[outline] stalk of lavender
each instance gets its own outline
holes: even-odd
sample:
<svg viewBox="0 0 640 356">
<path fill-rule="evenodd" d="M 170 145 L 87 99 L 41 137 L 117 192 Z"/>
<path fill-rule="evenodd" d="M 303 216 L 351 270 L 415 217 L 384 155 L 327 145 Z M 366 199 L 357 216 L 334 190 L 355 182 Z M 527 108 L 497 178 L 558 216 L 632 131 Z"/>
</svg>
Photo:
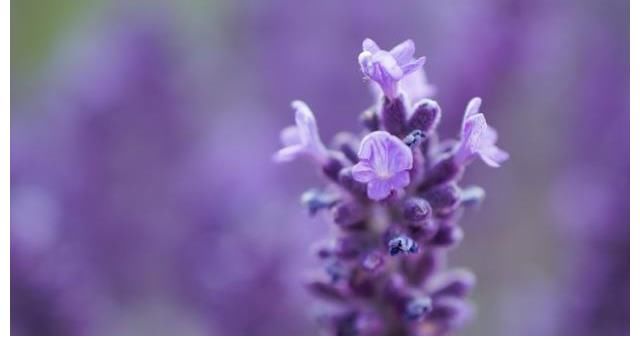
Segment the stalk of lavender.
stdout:
<svg viewBox="0 0 640 356">
<path fill-rule="evenodd" d="M 491 167 L 498 167 L 509 155 L 496 146 L 497 132 L 487 124 L 480 110 L 481 99 L 475 98 L 470 101 L 464 114 L 459 139 L 440 141 L 435 133 L 442 114 L 438 102 L 423 97 L 431 92 L 426 80 L 416 80 L 415 75 L 422 76 L 425 57 L 414 58 L 414 43 L 409 39 L 388 51 L 380 49 L 372 39 L 366 39 L 358 59 L 362 72 L 378 89 L 381 94 L 377 103 L 362 114 L 361 120 L 366 129 L 360 136 L 344 133 L 338 134 L 332 146 L 327 148 L 320 139 L 315 118 L 308 106 L 301 101 L 293 101 L 296 125 L 283 129 L 281 137 L 284 147 L 275 154 L 274 159 L 279 162 L 289 161 L 302 156 L 311 157 L 331 183 L 324 189 L 312 189 L 303 194 L 302 201 L 312 215 L 323 209 L 329 211 L 336 227 L 335 234 L 317 247 L 317 253 L 325 268 L 310 279 L 308 287 L 315 295 L 336 305 L 336 309 L 321 318 L 330 332 L 339 335 L 440 335 L 448 333 L 460 326 L 472 313 L 471 305 L 466 298 L 475 282 L 475 276 L 466 269 L 446 269 L 447 252 L 461 242 L 463 234 L 458 222 L 465 207 L 475 205 L 483 199 L 484 191 L 478 187 L 460 187 L 459 182 L 466 167 L 478 157 Z"/>
</svg>

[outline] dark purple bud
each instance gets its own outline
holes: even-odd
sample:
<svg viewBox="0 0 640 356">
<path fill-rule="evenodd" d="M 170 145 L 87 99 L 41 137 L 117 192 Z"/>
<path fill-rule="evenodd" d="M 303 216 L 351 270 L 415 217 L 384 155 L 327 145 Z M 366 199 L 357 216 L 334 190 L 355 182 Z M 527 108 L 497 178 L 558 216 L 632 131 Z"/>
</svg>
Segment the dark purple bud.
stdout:
<svg viewBox="0 0 640 356">
<path fill-rule="evenodd" d="M 405 260 L 405 264 L 403 267 L 406 276 L 409 282 L 414 285 L 422 285 L 424 281 L 434 275 L 434 273 L 444 267 L 446 261 L 444 253 L 436 249 L 431 249 L 423 253 L 418 255 L 414 258 Z"/>
<path fill-rule="evenodd" d="M 404 143 L 411 148 L 419 147 L 420 144 L 426 139 L 426 135 L 423 131 L 419 130 L 414 130 L 408 134 L 403 140 Z"/>
<path fill-rule="evenodd" d="M 389 279 L 385 283 L 383 289 L 383 296 L 387 302 L 397 308 L 401 312 L 402 312 L 407 301 L 412 298 L 408 290 L 406 282 L 403 276 L 399 274 L 392 274 Z"/>
<path fill-rule="evenodd" d="M 434 299 L 433 306 L 433 310 L 428 314 L 426 318 L 431 321 L 435 321 L 443 327 L 442 333 L 446 332 L 448 329 L 456 327 L 460 325 L 472 315 L 473 311 L 470 305 L 462 299 L 454 297 L 443 297 L 438 299 Z"/>
<path fill-rule="evenodd" d="M 420 130 L 427 133 L 433 130 L 440 121 L 441 113 L 441 109 L 439 105 L 436 101 L 429 99 L 423 99 L 414 105 L 414 110 L 409 121 L 409 130 Z"/>
<path fill-rule="evenodd" d="M 337 302 L 345 302 L 348 298 L 348 293 L 334 284 L 317 279 L 308 282 L 306 286 L 311 293 L 316 296 L 328 301 Z"/>
<path fill-rule="evenodd" d="M 464 169 L 450 156 L 450 157 L 441 160 L 432 167 L 422 184 L 420 185 L 419 190 L 427 190 L 434 186 L 459 179 Z"/>
<path fill-rule="evenodd" d="M 349 285 L 353 293 L 361 297 L 370 297 L 374 295 L 375 291 L 375 280 L 373 275 L 367 271 L 362 269 L 356 268 L 351 274 L 349 280 Z"/>
<path fill-rule="evenodd" d="M 463 206 L 468 207 L 473 207 L 477 206 L 481 204 L 485 197 L 485 193 L 484 189 L 478 186 L 471 186 L 466 188 L 462 191 L 461 198 Z"/>
<path fill-rule="evenodd" d="M 439 212 L 449 212 L 458 207 L 461 201 L 461 197 L 462 193 L 459 187 L 454 183 L 447 183 L 434 187 L 427 191 L 425 197 L 428 201 L 434 211 Z"/>
<path fill-rule="evenodd" d="M 307 208 L 309 212 L 312 216 L 316 214 L 319 210 L 331 208 L 334 205 L 339 201 L 339 196 L 335 194 L 324 192 L 318 189 L 310 189 L 303 193 L 301 197 L 301 203 Z"/>
<path fill-rule="evenodd" d="M 371 131 L 378 131 L 380 128 L 380 121 L 378 115 L 375 110 L 376 109 L 368 109 L 362 113 L 360 117 L 360 121 L 363 125 L 366 128 Z"/>
<path fill-rule="evenodd" d="M 403 207 L 403 216 L 406 221 L 413 225 L 420 225 L 426 222 L 426 221 L 431 215 L 432 209 L 428 201 L 422 198 L 418 197 L 411 197 L 404 202 Z"/>
<path fill-rule="evenodd" d="M 352 227 L 362 222 L 365 217 L 365 213 L 362 206 L 358 203 L 353 201 L 345 201 L 337 203 L 332 209 L 333 217 L 334 222 L 339 225 L 343 227 Z"/>
<path fill-rule="evenodd" d="M 447 271 L 435 276 L 430 282 L 428 287 L 429 293 L 434 299 L 446 296 L 463 298 L 469 294 L 470 290 L 474 287 L 476 280 L 475 275 L 471 272 L 465 269 L 459 269 L 455 270 Z"/>
<path fill-rule="evenodd" d="M 363 199 L 367 199 L 367 188 L 366 184 L 355 181 L 352 175 L 351 168 L 349 167 L 341 170 L 339 174 L 338 182 L 340 186 L 352 194 L 356 197 Z"/>
<path fill-rule="evenodd" d="M 353 134 L 346 132 L 340 132 L 335 136 L 334 141 L 334 146 L 338 148 L 345 156 L 348 159 L 353 163 L 357 163 L 359 160 L 357 153 L 359 141 Z"/>
<path fill-rule="evenodd" d="M 439 223 L 434 219 L 426 219 L 421 225 L 417 225 L 411 226 L 409 230 L 412 237 L 417 241 L 422 242 L 431 240 L 435 236 L 439 229 Z"/>
<path fill-rule="evenodd" d="M 458 226 L 451 226 L 445 225 L 440 227 L 440 228 L 436 234 L 428 243 L 433 246 L 444 247 L 451 247 L 456 245 L 460 243 L 464 236 L 463 230 Z"/>
<path fill-rule="evenodd" d="M 340 171 L 345 167 L 345 161 L 342 152 L 336 152 L 330 151 L 329 156 L 326 161 L 322 167 L 322 170 L 325 175 L 332 180 L 338 182 L 339 178 Z"/>
<path fill-rule="evenodd" d="M 431 299 L 427 297 L 423 297 L 410 300 L 407 304 L 405 308 L 405 316 L 407 320 L 414 321 L 420 320 L 432 311 L 433 307 Z"/>
<path fill-rule="evenodd" d="M 385 97 L 382 109 L 382 123 L 384 128 L 390 133 L 402 139 L 407 131 L 407 111 L 403 96 L 401 95 L 391 101 Z"/>
<path fill-rule="evenodd" d="M 402 253 L 402 254 L 417 253 L 419 248 L 417 243 L 412 239 L 407 236 L 403 235 L 398 237 L 394 238 L 388 242 L 388 250 L 390 255 L 393 256 Z"/>
</svg>

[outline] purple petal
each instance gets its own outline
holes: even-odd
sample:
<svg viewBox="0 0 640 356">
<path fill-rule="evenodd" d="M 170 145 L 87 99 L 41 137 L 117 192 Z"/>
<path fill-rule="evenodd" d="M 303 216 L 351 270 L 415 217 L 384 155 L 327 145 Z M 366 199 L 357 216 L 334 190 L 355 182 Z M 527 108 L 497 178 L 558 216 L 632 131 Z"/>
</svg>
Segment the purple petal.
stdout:
<svg viewBox="0 0 640 356">
<path fill-rule="evenodd" d="M 481 98 L 477 97 L 474 97 L 474 98 L 470 100 L 466 107 L 463 119 L 465 119 L 471 116 L 479 113 L 480 107 L 482 102 Z"/>
<path fill-rule="evenodd" d="M 472 152 L 476 152 L 483 143 L 482 139 L 484 133 L 488 127 L 485 119 L 483 114 L 476 114 L 469 117 L 464 124 L 463 129 L 463 141 L 465 146 L 469 148 Z"/>
<path fill-rule="evenodd" d="M 411 40 L 406 40 L 393 48 L 390 52 L 400 66 L 407 63 L 411 61 L 415 52 L 415 43 Z"/>
<path fill-rule="evenodd" d="M 280 137 L 283 146 L 289 146 L 296 145 L 301 143 L 299 134 L 297 126 L 290 126 L 285 128 L 281 131 Z"/>
<path fill-rule="evenodd" d="M 415 71 L 423 66 L 426 60 L 424 56 L 419 58 L 411 61 L 401 66 L 401 69 L 404 75 L 407 75 Z"/>
<path fill-rule="evenodd" d="M 361 161 L 352 167 L 352 175 L 353 179 L 359 182 L 363 183 L 367 183 L 376 178 L 376 174 L 370 164 L 366 161 Z"/>
<path fill-rule="evenodd" d="M 391 172 L 397 172 L 411 169 L 413 161 L 413 156 L 410 148 L 405 144 L 401 140 L 394 136 L 390 136 L 387 143 L 388 159 L 388 170 Z"/>
<path fill-rule="evenodd" d="M 372 54 L 376 53 L 376 52 L 380 51 L 380 49 L 378 45 L 372 39 L 368 38 L 367 38 L 363 41 L 362 45 L 363 51 L 366 51 L 371 53 Z"/>
<path fill-rule="evenodd" d="M 383 199 L 387 197 L 391 193 L 392 187 L 389 181 L 380 179 L 374 179 L 367 184 L 367 194 L 370 199 L 378 201 Z"/>
<path fill-rule="evenodd" d="M 273 160 L 280 163 L 285 162 L 289 162 L 302 155 L 305 151 L 303 147 L 299 145 L 290 146 L 284 147 L 276 152 L 273 157 Z"/>
<path fill-rule="evenodd" d="M 398 173 L 397 173 L 392 177 L 388 180 L 389 184 L 395 189 L 398 190 L 403 188 L 410 184 L 410 176 L 408 171 L 403 171 Z"/>
<path fill-rule="evenodd" d="M 483 149 L 479 154 L 481 159 L 488 165 L 492 167 L 499 167 L 501 163 L 505 161 L 509 158 L 509 154 L 497 147 L 492 145 Z"/>
<path fill-rule="evenodd" d="M 381 75 L 387 75 L 397 81 L 401 79 L 404 74 L 404 72 L 398 64 L 395 58 L 389 53 L 385 51 L 380 51 L 373 55 L 372 59 L 374 63 L 379 65 L 382 72 Z"/>
</svg>

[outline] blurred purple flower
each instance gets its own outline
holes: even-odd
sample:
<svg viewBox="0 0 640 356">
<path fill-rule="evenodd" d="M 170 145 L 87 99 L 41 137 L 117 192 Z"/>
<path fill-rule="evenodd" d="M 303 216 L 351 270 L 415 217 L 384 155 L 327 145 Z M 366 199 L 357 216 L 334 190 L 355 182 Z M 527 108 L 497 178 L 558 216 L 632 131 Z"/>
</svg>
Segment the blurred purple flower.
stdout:
<svg viewBox="0 0 640 356">
<path fill-rule="evenodd" d="M 463 120 L 461 136 L 461 140 L 454 158 L 461 164 L 467 164 L 474 158 L 478 156 L 488 165 L 492 167 L 499 167 L 502 162 L 506 161 L 509 157 L 508 153 L 502 150 L 496 146 L 498 136 L 496 131 L 492 127 L 488 126 L 485 118 L 482 113 L 478 113 L 481 102 L 479 98 L 473 98 L 467 106 Z"/>
<path fill-rule="evenodd" d="M 315 118 L 307 104 L 301 101 L 293 101 L 291 105 L 295 111 L 295 116 L 296 126 L 290 126 L 284 129 L 281 133 L 281 140 L 284 147 L 274 154 L 274 159 L 278 162 L 287 162 L 306 154 L 321 163 L 327 161 L 327 151 L 319 136 L 318 130 Z"/>
</svg>

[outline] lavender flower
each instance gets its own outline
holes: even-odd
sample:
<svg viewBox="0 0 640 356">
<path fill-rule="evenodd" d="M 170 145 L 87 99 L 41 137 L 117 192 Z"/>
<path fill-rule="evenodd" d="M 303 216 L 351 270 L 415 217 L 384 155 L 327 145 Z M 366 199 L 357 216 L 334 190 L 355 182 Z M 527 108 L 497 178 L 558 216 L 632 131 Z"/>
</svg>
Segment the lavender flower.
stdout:
<svg viewBox="0 0 640 356">
<path fill-rule="evenodd" d="M 490 165 L 497 166 L 507 158 L 507 154 L 495 146 L 497 135 L 479 112 L 480 98 L 472 99 L 465 113 L 460 141 L 452 145 L 438 139 L 435 129 L 441 118 L 441 107 L 433 100 L 405 92 L 399 96 L 398 83 L 423 65 L 424 57 L 413 59 L 414 45 L 409 39 L 388 52 L 382 50 L 370 39 L 363 42 L 364 51 L 359 57 L 362 71 L 380 86 L 385 97 L 378 97 L 378 111 L 368 109 L 360 118 L 368 132 L 360 136 L 339 133 L 333 146 L 327 149 L 319 143 L 313 117 L 305 106 L 298 109 L 307 121 L 296 132 L 306 132 L 307 142 L 314 142 L 315 146 L 295 143 L 282 149 L 287 151 L 310 153 L 315 157 L 325 157 L 318 162 L 331 184 L 326 190 L 315 189 L 305 192 L 302 201 L 312 214 L 330 210 L 337 228 L 336 234 L 322 243 L 317 254 L 325 266 L 308 281 L 310 293 L 336 306 L 321 317 L 320 321 L 331 334 L 343 335 L 440 335 L 449 333 L 458 328 L 473 315 L 473 308 L 466 298 L 475 283 L 475 277 L 470 271 L 446 268 L 446 252 L 462 242 L 464 234 L 458 223 L 466 207 L 479 205 L 485 192 L 475 185 L 464 189 L 457 185 L 465 168 L 477 155 Z M 359 151 L 355 152 L 359 140 Z"/>
<path fill-rule="evenodd" d="M 384 131 L 377 131 L 367 135 L 362 141 L 358 155 L 360 162 L 355 165 L 352 169 L 352 174 L 354 179 L 359 182 L 367 184 L 367 194 L 370 199 L 375 200 L 381 200 L 389 196 L 393 190 L 399 190 L 408 185 L 410 180 L 408 170 L 412 168 L 413 158 L 411 151 L 400 139 Z"/>
<path fill-rule="evenodd" d="M 498 136 L 496 131 L 492 127 L 488 126 L 485 118 L 483 114 L 478 112 L 482 101 L 480 98 L 474 98 L 468 103 L 463 120 L 461 135 L 461 142 L 458 148 L 455 158 L 460 164 L 467 164 L 474 158 L 478 156 L 488 165 L 492 167 L 499 167 L 501 163 L 509 158 L 509 154 L 496 146 Z"/>
<path fill-rule="evenodd" d="M 284 146 L 285 146 L 274 155 L 274 160 L 281 162 L 286 162 L 307 154 L 319 162 L 324 162 L 327 158 L 327 151 L 319 136 L 316 121 L 314 116 L 307 104 L 301 101 L 293 101 L 291 105 L 295 111 L 295 116 L 296 126 L 290 126 L 284 129 L 281 133 L 281 140 Z"/>
<path fill-rule="evenodd" d="M 407 40 L 399 44 L 389 51 L 381 50 L 377 44 L 371 39 L 365 39 L 362 45 L 363 49 L 358 58 L 361 69 L 364 75 L 377 83 L 384 94 L 387 98 L 392 99 L 397 96 L 398 88 L 398 83 L 401 79 L 422 67 L 425 61 L 425 57 L 414 59 L 415 46 L 413 40 Z"/>
</svg>

